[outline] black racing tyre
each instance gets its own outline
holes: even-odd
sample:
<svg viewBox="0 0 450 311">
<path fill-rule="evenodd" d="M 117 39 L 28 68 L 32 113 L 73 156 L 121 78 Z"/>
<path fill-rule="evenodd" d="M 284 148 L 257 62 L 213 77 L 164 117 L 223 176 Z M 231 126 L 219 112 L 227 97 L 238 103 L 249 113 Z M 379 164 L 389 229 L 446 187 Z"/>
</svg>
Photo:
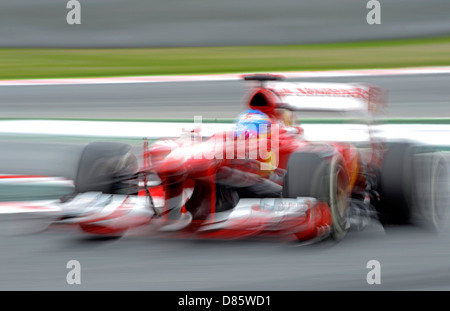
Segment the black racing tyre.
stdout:
<svg viewBox="0 0 450 311">
<path fill-rule="evenodd" d="M 441 231 L 447 217 L 447 211 L 449 204 L 449 179 L 447 162 L 440 152 L 423 152 L 416 156 L 414 169 L 416 178 L 414 205 L 414 211 L 412 223 L 418 225 L 435 232 Z"/>
<path fill-rule="evenodd" d="M 132 153 L 130 145 L 120 143 L 102 142 L 92 142 L 87 145 L 82 152 L 77 171 L 75 181 L 75 193 L 92 192 L 102 192 L 106 194 L 132 194 L 137 192 L 137 181 L 128 181 L 126 178 L 136 173 L 138 168 L 138 164 L 136 156 Z"/>
<path fill-rule="evenodd" d="M 441 229 L 448 203 L 448 170 L 445 159 L 439 153 L 434 150 L 409 143 L 392 143 L 385 154 L 381 170 L 379 184 L 380 203 L 378 209 L 383 225 L 404 225 L 409 224 L 418 225 L 436 232 Z"/>
<path fill-rule="evenodd" d="M 380 205 L 378 209 L 380 213 L 380 219 L 384 225 L 393 224 L 406 224 L 410 223 L 411 215 L 411 208 L 413 201 L 414 176 L 413 175 L 413 145 L 406 143 L 393 143 L 385 153 L 381 169 L 379 183 L 378 187 L 380 196 Z"/>
<path fill-rule="evenodd" d="M 344 166 L 342 158 L 337 154 L 329 159 L 325 159 L 316 154 L 310 153 L 293 153 L 289 160 L 286 173 L 283 184 L 283 197 L 289 198 L 304 197 L 313 197 L 326 203 L 329 205 L 333 220 L 331 232 L 331 238 L 335 240 L 341 240 L 346 234 L 348 228 L 346 215 L 348 211 L 350 200 L 349 178 Z"/>
</svg>

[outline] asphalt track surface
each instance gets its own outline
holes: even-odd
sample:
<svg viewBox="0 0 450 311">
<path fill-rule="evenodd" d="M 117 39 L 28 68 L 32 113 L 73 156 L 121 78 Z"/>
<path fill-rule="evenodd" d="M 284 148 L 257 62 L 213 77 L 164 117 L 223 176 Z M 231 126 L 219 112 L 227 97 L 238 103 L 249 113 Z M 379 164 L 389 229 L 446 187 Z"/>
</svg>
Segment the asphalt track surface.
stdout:
<svg viewBox="0 0 450 311">
<path fill-rule="evenodd" d="M 234 118 L 245 108 L 243 98 L 245 89 L 243 81 L 216 81 L 214 82 L 184 82 L 125 84 L 86 85 L 30 86 L 0 86 L 0 105 L 1 117 L 28 118 L 135 118 L 141 119 L 162 118 L 182 118 L 193 119 L 195 115 L 205 118 Z M 298 79 L 294 81 L 329 82 L 356 82 L 375 84 L 387 89 L 389 93 L 389 103 L 387 117 L 406 117 L 413 118 L 436 117 L 450 117 L 450 74 L 433 74 L 431 75 L 419 75 L 371 76 L 359 77 Z M 323 115 L 314 115 L 308 114 L 306 117 Z"/>
<path fill-rule="evenodd" d="M 13 235 L 8 231 L 2 230 L 4 235 L 0 235 L 0 246 L 4 251 L 0 253 L 0 290 L 224 290 L 369 290 L 450 290 L 450 225 L 437 235 L 412 227 L 398 227 L 385 230 L 378 222 L 374 222 L 362 232 L 350 232 L 339 244 L 325 243 L 315 245 L 301 246 L 291 240 L 262 239 L 230 240 L 202 240 L 165 233 L 156 234 L 146 232 L 146 227 L 128 232 L 122 239 L 98 238 L 82 234 L 77 227 L 53 226 L 49 230 L 27 235 Z M 28 153 L 35 161 L 29 162 L 20 150 L 24 144 L 5 142 L 0 142 L 2 149 L 2 172 L 9 170 L 13 172 L 66 174 L 69 178 L 74 172 L 82 145 L 46 143 L 28 143 Z M 66 265 L 69 260 L 78 260 L 81 265 L 81 285 L 68 285 L 66 281 L 67 270 Z M 378 260 L 381 265 L 381 285 L 369 285 L 365 279 L 370 270 L 366 266 L 369 260 Z M 22 195 L 23 200 L 32 199 Z"/>
<path fill-rule="evenodd" d="M 215 241 L 159 237 L 126 236 L 118 240 L 96 239 L 83 236 L 77 229 L 65 228 L 54 228 L 43 233 L 24 236 L 0 237 L 0 244 L 5 251 L 0 253 L 1 271 L 0 290 L 227 290 L 369 290 L 450 290 L 449 231 L 437 237 L 409 228 L 393 230 L 387 234 L 379 227 L 374 225 L 365 231 L 349 233 L 343 241 L 335 245 L 331 244 L 299 246 L 292 242 L 267 240 Z M 69 260 L 79 260 L 81 267 L 81 285 L 68 285 L 66 281 L 67 270 L 66 265 Z M 366 266 L 369 260 L 379 260 L 381 267 L 381 285 L 369 285 L 366 280 L 369 270 Z"/>
<path fill-rule="evenodd" d="M 66 7 L 68 1 L 54 0 L 0 0 L 0 46 L 15 47 L 144 47 L 173 46 L 207 46 L 295 44 L 371 40 L 411 38 L 433 36 L 442 36 L 450 34 L 450 22 L 447 14 L 450 9 L 450 3 L 446 0 L 401 0 L 381 1 L 381 25 L 369 25 L 365 19 L 369 12 L 367 0 L 276 0 L 231 0 L 225 1 L 193 0 L 189 1 L 181 0 L 160 1 L 156 0 L 130 0 L 126 1 L 112 0 L 81 1 L 81 25 L 69 25 L 65 19 L 69 11 Z"/>
<path fill-rule="evenodd" d="M 83 235 L 76 228 L 54 227 L 39 234 L 0 237 L 0 290 L 282 290 L 450 290 L 450 225 L 437 236 L 412 227 L 395 228 L 386 231 L 376 222 L 361 232 L 350 232 L 341 243 L 303 246 L 287 241 L 252 239 L 240 241 L 212 241 L 161 235 L 155 236 L 139 235 L 146 232 L 135 231 L 118 240 L 92 238 Z M 209 117 L 233 117 L 242 109 L 240 82 L 202 82 L 198 83 L 182 83 L 127 85 L 2 87 L 0 103 L 9 102 L 10 106 L 2 106 L 2 111 L 16 117 L 152 117 L 158 116 L 177 117 L 191 117 L 195 112 L 205 110 Z M 391 99 L 390 116 L 431 117 L 448 117 L 448 75 L 409 77 L 371 77 L 363 80 L 390 87 Z M 26 146 L 17 142 L 1 141 L 0 146 L 1 169 L 25 173 L 72 174 L 81 150 L 81 145 L 29 142 Z M 66 265 L 69 260 L 78 260 L 81 265 L 81 285 L 68 285 L 66 281 L 67 270 Z M 378 260 L 381 265 L 381 285 L 368 285 L 365 278 L 370 270 L 366 267 L 368 260 Z M 329 81 L 356 79 L 325 79 Z"/>
</svg>

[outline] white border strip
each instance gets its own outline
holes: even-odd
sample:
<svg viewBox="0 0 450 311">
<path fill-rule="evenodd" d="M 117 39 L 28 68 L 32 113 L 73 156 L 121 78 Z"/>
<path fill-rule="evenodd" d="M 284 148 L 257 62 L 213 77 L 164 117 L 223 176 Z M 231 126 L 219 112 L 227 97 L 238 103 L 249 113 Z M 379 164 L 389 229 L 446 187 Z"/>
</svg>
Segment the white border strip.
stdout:
<svg viewBox="0 0 450 311">
<path fill-rule="evenodd" d="M 52 185 L 64 186 L 73 187 L 74 185 L 73 181 L 62 177 L 49 177 L 45 176 L 23 175 L 16 175 L 0 174 L 0 185 L 30 185 L 30 184 L 34 185 L 38 184 L 39 185 L 51 186 Z"/>
<path fill-rule="evenodd" d="M 117 84 L 150 83 L 185 82 L 212 81 L 232 81 L 241 80 L 244 73 L 238 74 L 221 74 L 199 75 L 181 75 L 159 76 L 112 77 L 100 78 L 78 78 L 56 79 L 37 79 L 15 80 L 0 80 L 0 86 L 28 86 L 51 85 L 73 85 L 96 84 Z M 447 74 L 450 74 L 450 66 L 444 66 L 442 67 L 420 67 L 389 69 L 375 69 L 353 70 L 312 71 L 273 72 L 271 73 L 284 76 L 287 78 L 347 77 L 370 76 L 403 75 Z"/>
<path fill-rule="evenodd" d="M 27 135 L 63 136 L 88 137 L 98 139 L 102 137 L 109 138 L 126 138 L 139 139 L 145 137 L 149 139 L 158 139 L 162 136 L 169 138 L 179 137 L 185 131 L 190 131 L 196 129 L 196 123 L 161 122 L 102 121 L 75 121 L 53 120 L 7 120 L 0 122 L 0 134 Z M 446 124 L 385 124 L 375 126 L 376 134 L 389 140 L 407 139 L 427 144 L 442 146 L 450 146 L 450 125 Z M 342 141 L 355 142 L 368 140 L 368 127 L 360 124 L 303 124 L 306 139 L 314 141 Z M 201 128 L 202 136 L 208 137 L 217 132 L 230 130 L 233 124 L 229 123 L 202 123 Z"/>
</svg>

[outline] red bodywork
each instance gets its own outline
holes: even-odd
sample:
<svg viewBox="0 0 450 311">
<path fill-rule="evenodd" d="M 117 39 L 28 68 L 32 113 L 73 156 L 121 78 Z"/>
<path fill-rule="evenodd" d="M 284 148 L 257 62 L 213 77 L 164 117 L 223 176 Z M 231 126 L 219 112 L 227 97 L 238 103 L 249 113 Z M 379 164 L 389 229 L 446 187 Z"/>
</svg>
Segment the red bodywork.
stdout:
<svg viewBox="0 0 450 311">
<path fill-rule="evenodd" d="M 205 140 L 201 138 L 199 131 L 190 132 L 188 137 L 172 140 L 163 140 L 149 146 L 146 142 L 143 155 L 144 171 L 156 173 L 161 180 L 161 185 L 147 189 L 153 197 L 162 196 L 165 203 L 165 217 L 167 221 L 176 220 L 179 214 L 188 211 L 192 214 L 193 220 L 187 230 L 195 231 L 204 224 L 206 220 L 211 221 L 217 212 L 217 187 L 226 187 L 243 188 L 265 183 L 274 189 L 282 188 L 284 174 L 291 154 L 300 151 L 333 155 L 340 154 L 343 160 L 350 185 L 348 190 L 350 194 L 355 189 L 364 189 L 366 181 L 362 165 L 363 161 L 357 148 L 349 143 L 338 142 L 322 143 L 313 143 L 304 139 L 302 128 L 296 124 L 291 111 L 277 107 L 277 95 L 269 89 L 258 87 L 251 90 L 248 96 L 248 108 L 257 109 L 269 116 L 274 127 L 278 127 L 275 139 L 278 146 L 276 151 L 277 165 L 271 170 L 261 170 L 261 162 L 266 161 L 259 157 L 255 159 L 241 158 L 237 156 L 239 146 L 232 133 L 218 133 Z M 330 228 L 332 219 L 328 204 L 317 201 L 302 217 L 286 220 L 287 225 L 274 231 L 264 230 L 271 227 L 270 219 L 264 219 L 264 213 L 225 228 L 202 234 L 210 237 L 233 238 L 263 233 L 272 234 L 281 234 L 285 227 L 287 233 L 294 233 L 301 239 L 311 239 L 322 234 Z M 195 190 L 185 203 L 182 193 L 187 187 Z M 377 149 L 372 149 L 370 159 L 376 163 Z M 257 146 L 249 144 L 246 148 L 246 154 Z M 226 157 L 230 150 L 234 151 L 235 157 Z M 142 190 L 139 195 L 146 195 L 148 191 Z M 269 149 L 274 146 L 269 145 L 274 141 L 268 141 Z M 175 208 L 178 213 L 168 212 Z M 292 232 L 292 227 L 296 227 L 298 231 Z M 203 154 L 206 149 L 211 154 Z"/>
<path fill-rule="evenodd" d="M 335 108 L 332 104 L 342 101 L 359 107 L 361 94 L 371 112 L 376 108 L 372 103 L 373 92 L 368 88 L 331 86 L 289 89 L 285 84 L 279 90 L 261 86 L 250 89 L 246 98 L 247 108 L 263 112 L 270 119 L 271 128 L 269 134 L 258 137 L 240 137 L 235 135 L 235 131 L 219 132 L 208 138 L 202 137 L 200 127 L 175 139 L 162 139 L 150 145 L 145 139 L 141 168 L 137 173 L 134 166 L 114 183 L 124 183 L 128 192 L 106 192 L 102 190 L 78 191 L 74 197 L 53 203 L 53 207 L 48 213 L 50 217 L 60 217 L 62 222 L 76 224 L 85 232 L 106 235 L 121 235 L 129 229 L 145 226 L 160 231 L 177 231 L 183 234 L 190 233 L 210 238 L 239 238 L 257 235 L 274 236 L 295 236 L 301 240 L 312 240 L 327 236 L 335 227 L 337 204 L 328 205 L 327 199 L 310 197 L 295 193 L 290 196 L 282 191 L 286 174 L 291 156 L 298 152 L 317 155 L 322 160 L 335 164 L 339 161 L 339 174 L 329 180 L 342 181 L 338 193 L 343 193 L 344 201 L 351 196 L 361 197 L 373 182 L 370 167 L 380 167 L 384 151 L 383 144 L 370 136 L 365 147 L 367 153 L 361 154 L 357 147 L 347 142 L 314 142 L 304 139 L 304 129 L 297 123 L 293 113 L 286 105 L 282 94 L 313 89 L 314 99 L 327 101 L 325 95 L 338 100 L 325 107 Z M 307 188 L 310 176 L 304 173 L 305 167 L 293 173 L 308 177 L 301 181 Z M 24 215 L 23 210 L 30 211 L 29 204 L 18 204 L 23 207 L 18 214 Z M 19 176 L 22 181 L 26 178 L 36 179 L 36 176 Z M 2 179 L 18 179 L 17 176 L 3 176 Z M 358 101 L 345 101 L 350 97 L 357 97 Z M 136 195 L 136 182 L 139 181 L 139 193 Z M 325 183 L 325 189 L 335 189 Z M 291 184 L 295 188 L 299 180 Z M 320 185 L 323 179 L 318 179 Z"/>
</svg>

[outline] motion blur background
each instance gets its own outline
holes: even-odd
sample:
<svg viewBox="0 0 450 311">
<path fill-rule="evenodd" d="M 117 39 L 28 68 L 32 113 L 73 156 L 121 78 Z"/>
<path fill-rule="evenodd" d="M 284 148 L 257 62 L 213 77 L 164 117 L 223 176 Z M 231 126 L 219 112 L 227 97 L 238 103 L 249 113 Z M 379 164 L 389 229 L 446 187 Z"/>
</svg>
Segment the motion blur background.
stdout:
<svg viewBox="0 0 450 311">
<path fill-rule="evenodd" d="M 444 36 L 450 34 L 450 21 L 448 17 L 449 2 L 445 0 L 401 0 L 381 1 L 382 13 L 382 21 L 380 25 L 372 26 L 366 23 L 366 16 L 369 11 L 366 7 L 368 1 L 360 0 L 299 0 L 230 0 L 226 1 L 188 0 L 147 1 L 139 0 L 81 0 L 82 16 L 81 25 L 74 26 L 66 24 L 66 0 L 1 0 L 0 5 L 0 46 L 7 47 L 150 47 L 195 46 L 260 45 L 318 43 L 414 38 L 430 36 Z"/>
<path fill-rule="evenodd" d="M 381 24 L 369 25 L 366 20 L 368 14 L 367 1 L 355 0 L 311 0 L 299 1 L 239 0 L 221 1 L 195 0 L 142 1 L 136 0 L 125 1 L 111 0 L 81 1 L 81 25 L 70 25 L 65 21 L 70 9 L 66 8 L 68 1 L 54 0 L 0 0 L 0 79 L 55 78 L 166 75 L 170 74 L 239 73 L 314 70 L 389 68 L 427 66 L 442 66 L 450 64 L 450 21 L 447 16 L 450 6 L 447 0 L 397 0 L 381 2 Z M 235 81 L 216 82 L 140 84 L 31 86 L 2 87 L 0 102 L 3 117 L 18 118 L 186 118 L 190 119 L 200 114 L 207 118 L 234 118 L 242 108 L 242 83 Z M 394 77 L 330 78 L 317 81 L 367 82 L 377 84 L 388 89 L 390 93 L 389 117 L 444 117 L 446 106 L 448 75 L 432 75 L 425 79 L 421 76 Z"/>
<path fill-rule="evenodd" d="M 81 0 L 81 25 L 67 25 L 66 0 L 0 0 L 0 80 L 180 74 L 260 72 L 344 69 L 370 69 L 450 65 L 450 0 L 381 0 L 381 25 L 369 25 L 366 21 L 368 10 L 366 0 L 229 0 L 225 1 L 207 0 Z M 387 233 L 375 224 L 364 233 L 352 235 L 333 247 L 300 248 L 273 241 L 215 242 L 126 237 L 119 240 L 87 239 L 73 231 L 65 232 L 54 229 L 32 236 L 0 237 L 0 247 L 7 251 L 0 254 L 0 289 L 58 289 L 106 290 L 110 289 L 179 290 L 284 290 L 375 289 L 366 284 L 366 262 L 374 258 L 382 263 L 382 284 L 377 289 L 450 289 L 449 230 L 436 237 L 407 229 Z M 174 118 L 191 119 L 198 114 L 206 118 L 233 118 L 243 109 L 241 81 L 89 85 L 85 84 L 12 86 L 4 84 L 0 86 L 0 117 L 4 120 L 27 119 L 135 119 Z M 34 135 L 32 128 L 29 134 L 0 133 L 0 173 L 41 174 L 72 178 L 83 144 L 96 137 L 89 138 Z M 450 74 L 444 74 L 295 79 L 297 81 L 365 82 L 380 85 L 390 91 L 388 118 L 440 118 L 438 122 L 449 123 Z M 66 284 L 66 262 L 72 259 L 80 260 L 82 270 L 82 285 L 75 287 Z"/>
</svg>

